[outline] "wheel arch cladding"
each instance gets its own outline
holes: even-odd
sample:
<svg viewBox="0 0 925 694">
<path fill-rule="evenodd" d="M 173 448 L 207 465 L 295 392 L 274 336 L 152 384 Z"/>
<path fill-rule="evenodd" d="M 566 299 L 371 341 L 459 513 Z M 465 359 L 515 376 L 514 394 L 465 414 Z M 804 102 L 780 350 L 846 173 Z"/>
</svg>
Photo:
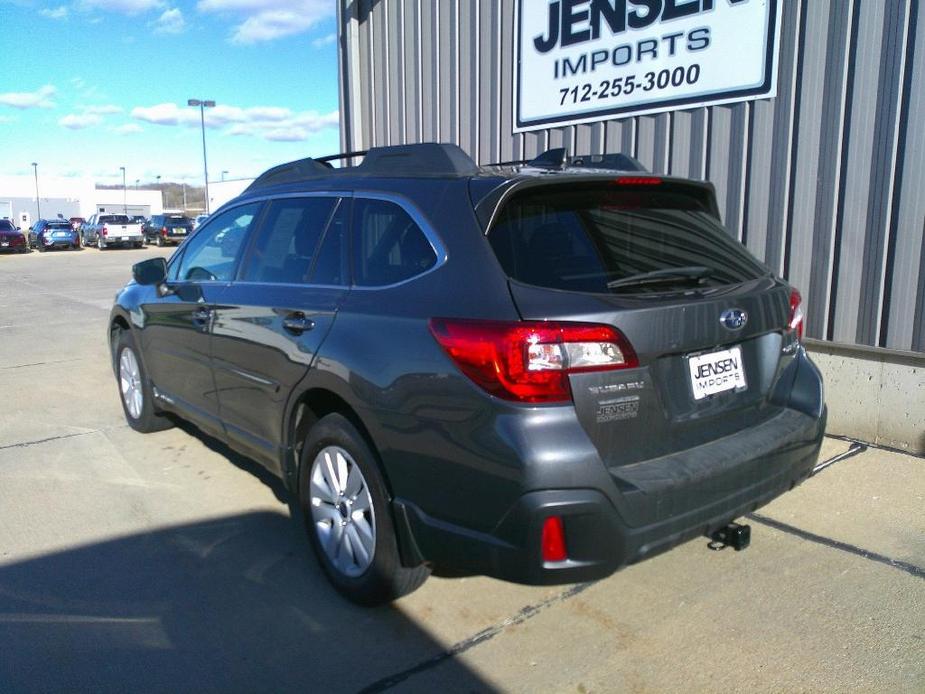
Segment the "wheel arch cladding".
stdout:
<svg viewBox="0 0 925 694">
<path fill-rule="evenodd" d="M 312 427 L 325 416 L 334 413 L 340 414 L 355 427 L 371 450 L 374 456 L 374 460 L 384 480 L 389 497 L 393 497 L 390 481 L 382 462 L 379 450 L 368 428 L 354 408 L 340 396 L 332 391 L 324 388 L 311 388 L 300 395 L 292 409 L 287 435 L 289 445 L 286 450 L 292 450 L 292 455 L 286 468 L 287 474 L 297 490 L 301 472 L 300 468 L 302 447 Z"/>
</svg>

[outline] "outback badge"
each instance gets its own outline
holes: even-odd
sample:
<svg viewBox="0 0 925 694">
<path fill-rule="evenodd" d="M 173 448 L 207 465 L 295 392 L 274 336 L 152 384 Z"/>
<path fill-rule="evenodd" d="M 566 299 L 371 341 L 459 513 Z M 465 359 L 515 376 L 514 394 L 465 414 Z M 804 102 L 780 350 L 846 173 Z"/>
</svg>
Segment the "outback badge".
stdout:
<svg viewBox="0 0 925 694">
<path fill-rule="evenodd" d="M 722 312 L 720 317 L 720 321 L 723 326 L 730 330 L 738 330 L 745 326 L 748 320 L 748 315 L 746 311 L 736 308 L 728 309 Z"/>
</svg>

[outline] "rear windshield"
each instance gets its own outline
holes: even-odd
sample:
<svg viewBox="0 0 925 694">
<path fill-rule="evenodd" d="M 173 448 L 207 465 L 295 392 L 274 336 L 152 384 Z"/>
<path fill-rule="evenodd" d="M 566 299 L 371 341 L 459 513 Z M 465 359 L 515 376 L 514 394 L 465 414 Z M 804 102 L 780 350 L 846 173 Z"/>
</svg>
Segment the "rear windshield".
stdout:
<svg viewBox="0 0 925 694">
<path fill-rule="evenodd" d="M 192 224 L 191 220 L 183 216 L 179 215 L 170 215 L 164 217 L 164 224 L 187 226 Z"/>
<path fill-rule="evenodd" d="M 5 231 L 11 231 L 15 229 L 13 224 L 7 220 L 0 220 L 0 230 Z"/>
<path fill-rule="evenodd" d="M 673 291 L 699 286 L 731 285 L 759 277 L 769 272 L 740 244 L 732 238 L 710 211 L 701 191 L 666 184 L 655 191 L 651 186 L 620 187 L 610 184 L 577 187 L 535 188 L 513 197 L 504 208 L 487 236 L 503 268 L 511 278 L 528 284 L 573 291 L 608 293 L 640 293 Z"/>
<path fill-rule="evenodd" d="M 129 219 L 126 215 L 104 215 L 99 218 L 100 223 L 127 224 L 131 223 Z"/>
<path fill-rule="evenodd" d="M 50 222 L 47 226 L 47 228 L 54 229 L 58 229 L 71 230 L 72 228 L 69 222 Z"/>
</svg>

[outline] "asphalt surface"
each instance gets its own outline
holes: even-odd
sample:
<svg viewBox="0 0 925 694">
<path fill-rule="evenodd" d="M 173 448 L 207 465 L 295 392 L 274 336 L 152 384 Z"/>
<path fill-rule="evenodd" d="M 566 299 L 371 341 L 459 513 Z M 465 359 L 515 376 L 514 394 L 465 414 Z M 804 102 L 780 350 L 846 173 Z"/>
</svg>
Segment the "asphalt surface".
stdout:
<svg viewBox="0 0 925 694">
<path fill-rule="evenodd" d="M 106 322 L 115 290 L 128 279 L 131 263 L 169 250 L 86 250 L 0 258 L 0 691 L 190 692 L 377 691 L 647 692 L 676 691 L 925 691 L 925 459 L 827 438 L 822 458 L 848 454 L 752 518 L 752 547 L 745 552 L 709 551 L 701 539 L 591 585 L 530 588 L 482 578 L 431 578 L 419 591 L 389 607 L 372 610 L 353 607 L 328 587 L 297 524 L 291 520 L 283 487 L 256 465 L 189 427 L 143 436 L 125 426 L 107 354 Z"/>
</svg>

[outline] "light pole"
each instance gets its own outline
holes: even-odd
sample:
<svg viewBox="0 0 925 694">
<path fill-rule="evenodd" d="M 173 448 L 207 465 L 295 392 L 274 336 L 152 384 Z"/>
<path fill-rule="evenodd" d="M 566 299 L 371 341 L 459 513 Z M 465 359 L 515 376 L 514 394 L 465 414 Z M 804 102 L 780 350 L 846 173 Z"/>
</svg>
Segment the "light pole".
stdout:
<svg viewBox="0 0 925 694">
<path fill-rule="evenodd" d="M 229 173 L 229 171 L 227 170 L 223 170 L 221 173 L 221 181 L 224 182 L 225 180 L 225 175 Z"/>
<path fill-rule="evenodd" d="M 122 174 L 123 184 L 123 202 L 124 214 L 128 215 L 127 214 L 126 175 L 125 167 L 121 165 L 120 169 Z"/>
<path fill-rule="evenodd" d="M 200 109 L 203 152 L 204 170 L 205 192 L 205 213 L 209 214 L 208 172 L 207 167 L 206 144 L 204 122 L 204 109 L 217 106 L 214 100 L 210 100 L 188 99 L 188 106 L 199 107 Z"/>
<path fill-rule="evenodd" d="M 135 187 L 136 191 L 137 191 L 139 187 L 140 179 L 136 179 L 135 182 Z"/>
<path fill-rule="evenodd" d="M 156 179 L 156 184 L 158 188 L 162 194 L 162 208 L 165 206 L 163 190 L 161 189 L 160 184 L 161 176 L 157 174 Z"/>
<path fill-rule="evenodd" d="M 40 203 L 39 192 L 38 180 L 37 175 L 37 168 L 38 164 L 35 162 L 30 163 L 34 169 L 35 183 L 36 193 L 37 215 L 37 219 L 41 219 Z"/>
</svg>

